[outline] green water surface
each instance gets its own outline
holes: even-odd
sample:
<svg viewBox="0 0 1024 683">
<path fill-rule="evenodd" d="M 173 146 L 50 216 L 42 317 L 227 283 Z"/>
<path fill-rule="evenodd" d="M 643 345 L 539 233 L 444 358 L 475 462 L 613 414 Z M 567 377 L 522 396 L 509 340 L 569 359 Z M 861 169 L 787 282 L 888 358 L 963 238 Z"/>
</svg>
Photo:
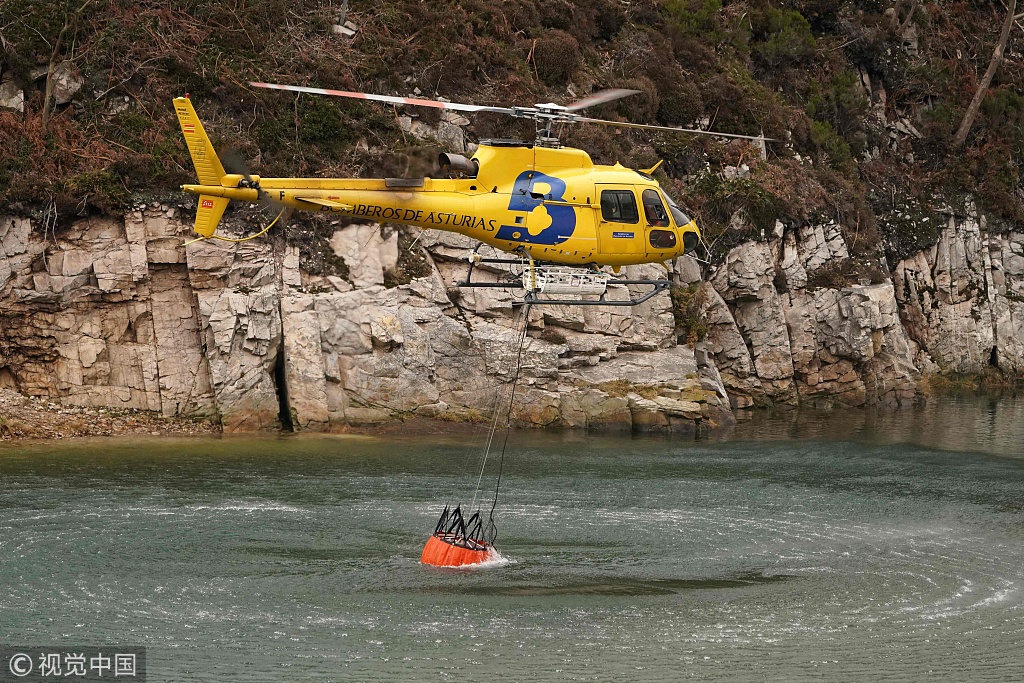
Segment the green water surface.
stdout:
<svg viewBox="0 0 1024 683">
<path fill-rule="evenodd" d="M 0 448 L 0 643 L 59 645 L 121 643 L 147 646 L 150 681 L 672 681 L 686 679 L 734 681 L 866 680 L 1017 681 L 1024 676 L 1024 401 L 938 402 L 926 409 L 892 414 L 793 415 L 742 423 L 728 437 L 705 441 L 516 432 L 510 440 L 497 516 L 502 563 L 466 572 L 420 566 L 419 553 L 445 501 L 472 498 L 481 434 L 441 437 L 126 438 L 10 445 Z"/>
</svg>

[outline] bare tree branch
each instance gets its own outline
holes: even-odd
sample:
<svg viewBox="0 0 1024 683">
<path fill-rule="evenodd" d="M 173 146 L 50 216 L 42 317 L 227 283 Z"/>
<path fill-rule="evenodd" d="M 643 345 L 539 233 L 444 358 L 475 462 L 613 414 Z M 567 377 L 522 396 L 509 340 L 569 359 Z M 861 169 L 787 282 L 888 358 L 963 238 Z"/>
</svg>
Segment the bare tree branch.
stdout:
<svg viewBox="0 0 1024 683">
<path fill-rule="evenodd" d="M 1009 5 L 1003 27 L 987 69 L 967 110 L 953 142 L 953 149 L 960 149 L 965 142 L 989 87 L 997 71 L 1003 60 L 1005 49 L 1014 19 L 1014 12 L 1016 8 L 1016 0 L 1009 0 Z"/>
<path fill-rule="evenodd" d="M 914 0 L 914 1 L 904 21 L 897 29 L 897 35 L 902 36 L 905 32 L 911 23 L 919 5 L 920 0 Z M 893 18 L 898 22 L 898 15 Z"/>
<path fill-rule="evenodd" d="M 898 29 L 900 23 L 899 18 L 900 9 L 903 3 L 903 0 L 896 0 L 895 4 L 892 9 L 892 14 L 890 18 L 891 27 L 894 32 Z M 888 13 L 888 10 L 885 12 Z"/>
<path fill-rule="evenodd" d="M 78 9 L 71 13 L 66 14 L 64 24 L 53 46 L 48 66 L 44 94 L 44 101 L 41 116 L 41 123 L 44 131 L 46 129 L 53 106 L 54 73 L 59 63 L 58 61 L 65 37 L 70 29 L 74 33 L 79 16 L 94 0 L 86 0 Z"/>
</svg>

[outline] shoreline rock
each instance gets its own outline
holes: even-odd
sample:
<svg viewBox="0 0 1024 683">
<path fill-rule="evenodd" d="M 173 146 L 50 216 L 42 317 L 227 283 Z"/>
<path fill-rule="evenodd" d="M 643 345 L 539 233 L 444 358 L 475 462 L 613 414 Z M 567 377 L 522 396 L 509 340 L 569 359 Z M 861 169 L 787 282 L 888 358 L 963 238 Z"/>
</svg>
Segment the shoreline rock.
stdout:
<svg viewBox="0 0 1024 683">
<path fill-rule="evenodd" d="M 220 427 L 209 420 L 166 417 L 152 411 L 125 409 L 91 408 L 58 404 L 45 399 L 31 399 L 8 389 L 0 389 L 0 441 L 14 441 L 124 435 L 199 435 L 220 434 Z"/>
</svg>

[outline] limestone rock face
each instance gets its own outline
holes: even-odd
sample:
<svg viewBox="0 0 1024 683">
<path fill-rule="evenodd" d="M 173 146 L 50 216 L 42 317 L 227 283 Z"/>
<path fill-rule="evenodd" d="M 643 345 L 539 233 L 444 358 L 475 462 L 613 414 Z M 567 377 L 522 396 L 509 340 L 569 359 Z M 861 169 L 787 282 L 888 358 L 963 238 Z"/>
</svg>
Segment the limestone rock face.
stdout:
<svg viewBox="0 0 1024 683">
<path fill-rule="evenodd" d="M 227 248 L 206 241 L 188 246 L 186 255 L 202 328 L 202 341 L 209 370 L 209 381 L 224 428 L 228 431 L 248 431 L 278 427 L 281 408 L 275 372 L 282 341 L 282 327 L 277 265 L 271 244 L 254 241 L 235 244 Z"/>
<path fill-rule="evenodd" d="M 28 268 L 36 257 L 42 252 L 43 246 L 31 238 L 32 225 L 29 219 L 0 216 L 0 289 L 4 288 L 14 275 L 22 272 Z"/>
<path fill-rule="evenodd" d="M 909 337 L 919 348 L 918 364 L 956 372 L 973 373 L 992 365 L 1018 372 L 1024 369 L 1024 296 L 1024 234 L 1017 232 L 1001 234 L 982 234 L 982 221 L 970 209 L 966 216 L 951 216 L 936 245 L 897 264 L 894 274 L 896 293 L 902 308 L 902 315 Z"/>
<path fill-rule="evenodd" d="M 993 234 L 984 229 L 983 222 L 969 206 L 966 215 L 950 216 L 938 244 L 897 264 L 890 284 L 808 289 L 808 274 L 849 254 L 837 225 L 831 224 L 779 230 L 769 242 L 748 242 L 733 248 L 711 280 L 715 292 L 708 291 L 703 306 L 709 331 L 706 342 L 735 406 L 742 407 L 763 398 L 775 402 L 799 401 L 825 405 L 905 404 L 918 398 L 921 371 L 979 372 L 991 364 L 1017 372 L 1024 364 L 1024 296 L 1024 235 L 1015 232 Z"/>
<path fill-rule="evenodd" d="M 513 402 L 512 421 L 523 426 L 557 426 L 628 431 L 636 427 L 674 429 L 668 418 L 653 426 L 634 424 L 627 393 L 638 386 L 652 394 L 688 395 L 694 408 L 685 416 L 676 410 L 676 428 L 695 433 L 697 422 L 732 420 L 723 390 L 704 388 L 692 350 L 677 347 L 663 349 L 651 342 L 658 352 L 619 352 L 615 340 L 602 341 L 604 334 L 566 330 L 572 341 L 549 334 L 548 340 L 529 331 L 523 338 L 522 315 L 508 307 L 503 315 L 472 318 L 443 295 L 446 289 L 440 273 L 391 289 L 376 286 L 350 291 L 287 296 L 283 301 L 288 398 L 295 422 L 308 429 L 335 429 L 388 423 L 415 415 L 462 421 L 490 419 L 497 405 L 503 411 L 514 379 L 520 381 Z M 563 362 L 574 355 L 574 348 L 592 360 L 581 364 Z M 536 327 L 544 324 L 544 317 L 530 317 Z M 517 353 L 520 338 L 525 339 L 522 354 Z M 658 327 L 657 318 L 646 325 Z"/>
<path fill-rule="evenodd" d="M 72 61 L 66 60 L 56 66 L 52 75 L 53 81 L 53 94 L 56 104 L 61 105 L 66 104 L 71 101 L 74 95 L 80 90 L 84 83 L 83 77 Z"/>
<path fill-rule="evenodd" d="M 823 266 L 830 261 L 849 257 L 849 253 L 838 224 L 830 222 L 824 225 L 820 224 L 813 224 L 802 227 L 798 232 L 797 248 L 799 256 L 799 262 L 805 272 L 811 272 Z"/>
<path fill-rule="evenodd" d="M 723 383 L 729 392 L 734 407 L 743 408 L 752 406 L 754 402 L 753 397 L 764 395 L 763 385 L 755 372 L 750 352 L 728 306 L 716 289 L 709 282 L 701 286 L 703 294 L 701 312 L 707 322 L 708 334 L 704 346 L 711 354 L 721 374 Z"/>
<path fill-rule="evenodd" d="M 212 416 L 217 412 L 209 386 L 209 373 L 199 343 L 199 318 L 179 239 L 175 257 L 152 263 L 146 257 L 147 225 L 164 224 L 172 210 L 157 206 L 141 208 L 124 220 L 89 218 L 47 239 L 26 220 L 0 216 L 0 365 L 23 394 L 57 398 L 74 405 L 145 409 L 171 415 Z"/>
<path fill-rule="evenodd" d="M 891 284 L 865 286 L 852 286 L 841 290 L 822 288 L 812 293 L 800 292 L 790 295 L 786 308 L 786 317 L 794 344 L 793 360 L 800 400 L 819 405 L 855 406 L 881 403 L 895 405 L 914 402 L 919 375 L 914 365 L 909 342 L 898 318 L 895 296 Z"/>
<path fill-rule="evenodd" d="M 775 401 L 783 403 L 796 403 L 797 399 L 793 382 L 792 352 L 781 299 L 773 283 L 775 270 L 773 255 L 767 244 L 751 241 L 743 244 L 730 251 L 723 266 L 719 269 L 711 281 L 723 301 L 727 304 L 734 323 L 749 353 L 748 357 L 764 394 Z M 719 329 L 726 335 L 720 343 L 731 348 L 727 358 L 743 367 L 743 359 L 734 360 L 740 353 L 735 338 L 727 342 L 731 335 L 723 311 L 719 309 L 716 317 Z M 742 378 L 744 369 L 738 369 L 738 378 Z"/>
<path fill-rule="evenodd" d="M 857 285 L 839 289 L 808 289 L 808 274 L 850 255 L 837 224 L 831 223 L 790 230 L 780 223 L 770 241 L 748 241 L 731 250 L 704 290 L 702 309 L 709 331 L 704 347 L 713 358 L 734 407 L 745 408 L 764 400 L 782 404 L 809 403 L 826 406 L 901 405 L 918 399 L 920 374 L 914 364 L 914 347 L 901 323 L 893 285 Z"/>
<path fill-rule="evenodd" d="M 365 287 L 384 284 L 384 273 L 394 269 L 398 261 L 397 232 L 391 229 L 389 237 L 384 236 L 379 225 L 355 224 L 336 231 L 330 240 L 330 244 L 336 256 L 343 259 L 349 269 L 351 283 L 356 287 Z"/>
<path fill-rule="evenodd" d="M 6 72 L 0 75 L 0 109 L 6 109 L 15 111 L 20 113 L 24 112 L 24 103 L 25 99 L 24 90 L 16 83 L 12 79 L 12 73 Z"/>
<path fill-rule="evenodd" d="M 767 239 L 738 244 L 696 294 L 707 337 L 693 348 L 677 344 L 672 300 L 660 295 L 636 307 L 515 306 L 511 291 L 458 288 L 477 244 L 457 234 L 429 230 L 419 235 L 412 253 L 399 254 L 397 233 L 388 226 L 357 224 L 336 229 L 324 245 L 337 267 L 325 274 L 304 271 L 298 245 L 270 238 L 228 245 L 207 241 L 184 246 L 192 211 L 151 203 L 120 218 L 89 218 L 52 234 L 23 218 L 0 215 L 0 384 L 74 405 L 142 408 L 166 414 L 217 417 L 228 432 L 289 428 L 320 431 L 357 429 L 415 419 L 486 422 L 510 405 L 513 425 L 696 434 L 733 422 L 733 411 L 764 403 L 831 406 L 902 405 L 918 400 L 921 370 L 977 372 L 994 363 L 1009 370 L 1024 371 L 1024 233 L 990 232 L 973 213 L 952 217 L 938 244 L 897 264 L 890 282 L 811 288 L 809 275 L 850 254 L 837 224 L 778 226 Z M 671 277 L 682 284 L 700 281 L 698 263 L 686 257 L 668 265 Z M 480 263 L 474 269 L 474 281 L 493 281 L 512 277 L 508 264 Z M 660 278 L 661 266 L 634 266 L 621 272 L 628 279 Z M 623 300 L 641 293 L 613 285 L 606 297 Z"/>
</svg>

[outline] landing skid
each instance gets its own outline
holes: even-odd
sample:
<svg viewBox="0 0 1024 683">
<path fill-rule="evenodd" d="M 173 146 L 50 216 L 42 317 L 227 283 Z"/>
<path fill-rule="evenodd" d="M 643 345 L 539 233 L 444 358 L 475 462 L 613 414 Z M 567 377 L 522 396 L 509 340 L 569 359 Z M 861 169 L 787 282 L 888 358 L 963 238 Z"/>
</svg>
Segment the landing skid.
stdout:
<svg viewBox="0 0 1024 683">
<path fill-rule="evenodd" d="M 636 306 L 669 289 L 672 283 L 668 280 L 630 279 L 616 279 L 598 271 L 569 268 L 560 264 L 540 264 L 531 260 L 481 257 L 475 253 L 470 257 L 466 279 L 455 284 L 460 288 L 492 288 L 525 291 L 523 299 L 513 304 L 520 305 L 615 306 Z M 514 279 L 495 282 L 473 282 L 472 277 L 475 266 L 482 263 L 516 265 L 524 268 L 524 274 Z M 624 285 L 651 286 L 652 290 L 638 297 L 624 300 L 611 300 L 606 298 L 607 285 Z M 573 293 L 573 286 L 579 286 L 581 295 L 599 295 L 597 300 L 571 299 L 554 299 L 541 297 L 547 287 L 557 294 Z M 582 286 L 566 284 L 566 280 L 594 280 L 594 282 L 584 282 Z M 552 278 L 557 281 L 548 284 Z"/>
</svg>

